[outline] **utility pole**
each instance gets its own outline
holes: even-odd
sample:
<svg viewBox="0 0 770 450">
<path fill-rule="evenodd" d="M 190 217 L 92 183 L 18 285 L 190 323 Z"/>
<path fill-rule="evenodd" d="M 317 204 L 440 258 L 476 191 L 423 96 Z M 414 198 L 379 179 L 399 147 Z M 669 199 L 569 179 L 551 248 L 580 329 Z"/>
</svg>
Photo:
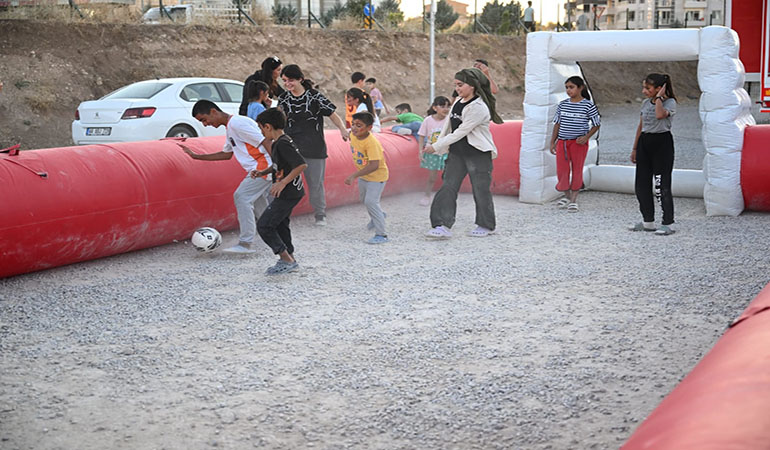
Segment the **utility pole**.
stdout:
<svg viewBox="0 0 770 450">
<path fill-rule="evenodd" d="M 474 21 L 473 32 L 476 33 L 477 31 L 477 0 L 474 0 Z"/>
</svg>

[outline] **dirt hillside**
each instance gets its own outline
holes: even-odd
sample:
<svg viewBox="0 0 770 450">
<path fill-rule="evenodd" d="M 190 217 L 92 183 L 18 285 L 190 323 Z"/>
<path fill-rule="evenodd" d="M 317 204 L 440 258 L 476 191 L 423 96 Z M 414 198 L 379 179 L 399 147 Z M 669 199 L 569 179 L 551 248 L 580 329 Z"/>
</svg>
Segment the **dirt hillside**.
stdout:
<svg viewBox="0 0 770 450">
<path fill-rule="evenodd" d="M 428 36 L 420 33 L 310 30 L 292 27 L 221 27 L 170 25 L 81 24 L 3 19 L 0 23 L 0 80 L 5 84 L 0 96 L 0 149 L 20 142 L 23 149 L 71 145 L 70 125 L 79 102 L 96 98 L 132 82 L 158 77 L 191 76 L 212 76 L 242 80 L 256 69 L 265 56 L 276 54 L 286 63 L 296 63 L 340 106 L 352 72 L 357 70 L 374 77 L 390 105 L 407 100 L 418 112 L 427 107 L 429 89 Z M 437 94 L 450 94 L 452 75 L 478 57 L 489 59 L 493 76 L 501 89 L 498 98 L 499 109 L 504 118 L 521 117 L 521 104 L 524 90 L 525 38 L 459 34 L 437 35 Z M 694 63 L 637 64 L 627 63 L 591 63 L 584 66 L 598 103 L 622 103 L 639 97 L 639 81 L 644 73 L 654 70 L 669 71 L 678 82 L 679 96 L 697 98 L 698 94 Z"/>
</svg>

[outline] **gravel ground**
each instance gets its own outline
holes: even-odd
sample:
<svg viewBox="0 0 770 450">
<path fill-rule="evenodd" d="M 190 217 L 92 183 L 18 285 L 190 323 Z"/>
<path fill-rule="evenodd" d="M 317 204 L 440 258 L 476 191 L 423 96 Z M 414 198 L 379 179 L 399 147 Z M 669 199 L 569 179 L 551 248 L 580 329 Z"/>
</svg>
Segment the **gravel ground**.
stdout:
<svg viewBox="0 0 770 450">
<path fill-rule="evenodd" d="M 589 192 L 581 195 L 581 213 L 571 215 L 554 207 L 523 204 L 513 197 L 496 197 L 498 234 L 482 239 L 463 235 L 473 223 L 473 198 L 461 194 L 454 238 L 434 243 L 421 237 L 428 227 L 427 208 L 417 206 L 419 193 L 383 199 L 393 242 L 379 246 L 365 245 L 367 216 L 361 204 L 331 210 L 328 228 L 316 228 L 306 215 L 293 221 L 300 272 L 271 278 L 262 273 L 275 260 L 266 247 L 248 257 L 196 253 L 187 241 L 0 281 L 0 446 L 4 449 L 205 448 L 518 449 L 617 448 L 707 351 L 768 280 L 766 244 L 770 238 L 767 215 L 746 213 L 736 218 L 705 218 L 702 200 L 676 199 L 678 233 L 665 237 L 625 231 L 624 225 L 638 218 L 635 198 L 627 195 Z M 226 244 L 237 238 L 225 232 Z"/>
<path fill-rule="evenodd" d="M 636 131 L 639 121 L 639 104 L 615 105 L 600 106 L 602 125 L 600 129 L 599 146 L 599 164 L 607 164 L 632 165 L 629 159 Z M 701 138 L 702 123 L 699 115 L 697 102 L 691 102 L 684 104 L 679 104 L 674 118 L 672 132 L 674 137 L 675 153 L 674 167 L 678 169 L 702 169 L 703 163 L 706 151 Z"/>
</svg>

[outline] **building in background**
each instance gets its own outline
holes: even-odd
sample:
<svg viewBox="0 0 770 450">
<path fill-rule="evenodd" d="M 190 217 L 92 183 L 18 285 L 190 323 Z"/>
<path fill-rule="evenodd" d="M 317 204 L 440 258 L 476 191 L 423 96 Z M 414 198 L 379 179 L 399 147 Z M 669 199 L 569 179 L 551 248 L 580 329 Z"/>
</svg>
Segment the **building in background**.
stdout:
<svg viewBox="0 0 770 450">
<path fill-rule="evenodd" d="M 667 28 L 700 27 L 711 25 L 724 25 L 725 21 L 724 0 L 608 0 L 606 12 L 606 29 L 644 29 Z"/>
</svg>

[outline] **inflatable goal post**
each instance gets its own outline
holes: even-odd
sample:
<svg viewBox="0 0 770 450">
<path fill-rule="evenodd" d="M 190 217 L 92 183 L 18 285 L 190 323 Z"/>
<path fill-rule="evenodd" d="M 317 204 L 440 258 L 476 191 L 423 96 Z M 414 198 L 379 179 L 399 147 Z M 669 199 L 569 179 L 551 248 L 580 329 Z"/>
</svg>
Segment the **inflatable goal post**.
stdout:
<svg viewBox="0 0 770 450">
<path fill-rule="evenodd" d="M 745 77 L 744 67 L 738 58 L 739 44 L 737 34 L 729 28 L 715 26 L 698 29 L 637 30 L 631 31 L 588 31 L 563 33 L 537 32 L 528 35 L 524 107 L 520 161 L 521 184 L 519 197 L 522 202 L 545 203 L 557 197 L 555 161 L 549 150 L 553 116 L 558 102 L 566 98 L 563 84 L 569 76 L 582 75 L 576 61 L 698 61 L 698 81 L 701 92 L 699 111 L 703 125 L 701 135 L 706 151 L 702 171 L 674 169 L 672 185 L 674 195 L 704 197 L 707 215 L 739 215 L 744 207 L 740 181 L 741 152 L 745 127 L 755 123 L 750 113 L 751 99 L 743 88 Z M 595 165 L 596 142 L 592 142 L 584 171 L 585 184 L 589 188 L 619 192 L 633 192 L 634 167 L 629 166 Z"/>
</svg>

